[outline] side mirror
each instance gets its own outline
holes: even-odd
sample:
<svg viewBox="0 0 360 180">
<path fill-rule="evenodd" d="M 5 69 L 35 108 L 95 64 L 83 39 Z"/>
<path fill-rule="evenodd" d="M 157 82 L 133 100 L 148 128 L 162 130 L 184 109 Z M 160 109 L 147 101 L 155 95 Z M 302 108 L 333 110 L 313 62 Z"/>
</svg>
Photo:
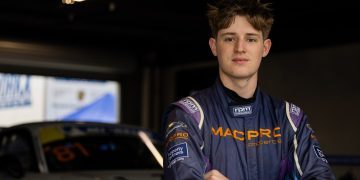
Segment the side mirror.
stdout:
<svg viewBox="0 0 360 180">
<path fill-rule="evenodd" d="M 1 171 L 9 176 L 13 177 L 14 178 L 20 178 L 24 177 L 25 173 L 25 171 L 23 168 L 21 163 L 18 158 L 17 158 L 13 155 L 5 155 L 0 157 L 0 171 Z"/>
</svg>

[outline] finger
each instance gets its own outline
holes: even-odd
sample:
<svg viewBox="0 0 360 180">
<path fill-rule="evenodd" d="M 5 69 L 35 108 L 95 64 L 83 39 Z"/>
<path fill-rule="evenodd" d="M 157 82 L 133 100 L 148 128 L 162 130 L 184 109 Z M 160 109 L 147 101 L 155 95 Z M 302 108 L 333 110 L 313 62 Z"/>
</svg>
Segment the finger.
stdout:
<svg viewBox="0 0 360 180">
<path fill-rule="evenodd" d="M 228 180 L 228 178 L 226 177 L 217 170 L 212 170 L 210 171 L 204 175 L 204 180 Z"/>
</svg>

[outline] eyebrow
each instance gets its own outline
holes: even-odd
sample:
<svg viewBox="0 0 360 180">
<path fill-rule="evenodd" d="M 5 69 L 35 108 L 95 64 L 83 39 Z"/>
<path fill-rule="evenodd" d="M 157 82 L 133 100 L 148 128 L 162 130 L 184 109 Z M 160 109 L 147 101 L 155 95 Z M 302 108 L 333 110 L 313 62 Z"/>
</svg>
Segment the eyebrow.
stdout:
<svg viewBox="0 0 360 180">
<path fill-rule="evenodd" d="M 247 36 L 258 36 L 259 38 L 260 34 L 256 33 L 246 33 Z"/>
<path fill-rule="evenodd" d="M 222 37 L 228 35 L 236 35 L 236 33 L 234 32 L 226 32 L 220 35 Z M 260 37 L 260 34 L 256 33 L 246 33 L 246 36 L 255 36 Z"/>
</svg>

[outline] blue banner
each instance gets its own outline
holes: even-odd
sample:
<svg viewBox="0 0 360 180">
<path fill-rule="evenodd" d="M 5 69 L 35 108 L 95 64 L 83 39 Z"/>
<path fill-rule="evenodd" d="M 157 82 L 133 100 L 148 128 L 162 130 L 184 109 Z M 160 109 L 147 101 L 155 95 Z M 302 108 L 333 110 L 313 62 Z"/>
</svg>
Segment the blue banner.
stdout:
<svg viewBox="0 0 360 180">
<path fill-rule="evenodd" d="M 31 76 L 27 75 L 9 74 L 4 74 L 0 73 L 0 108 L 6 108 L 23 106 L 27 106 L 31 105 L 31 99 L 30 80 Z"/>
</svg>

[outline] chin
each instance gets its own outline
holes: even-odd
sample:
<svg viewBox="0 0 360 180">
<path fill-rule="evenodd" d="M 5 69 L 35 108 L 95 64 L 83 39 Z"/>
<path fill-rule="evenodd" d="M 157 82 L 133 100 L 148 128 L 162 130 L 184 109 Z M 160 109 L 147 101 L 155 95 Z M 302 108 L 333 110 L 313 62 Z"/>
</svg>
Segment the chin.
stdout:
<svg viewBox="0 0 360 180">
<path fill-rule="evenodd" d="M 232 73 L 231 76 L 232 78 L 237 79 L 248 79 L 254 76 L 256 74 L 252 73 Z"/>
</svg>

